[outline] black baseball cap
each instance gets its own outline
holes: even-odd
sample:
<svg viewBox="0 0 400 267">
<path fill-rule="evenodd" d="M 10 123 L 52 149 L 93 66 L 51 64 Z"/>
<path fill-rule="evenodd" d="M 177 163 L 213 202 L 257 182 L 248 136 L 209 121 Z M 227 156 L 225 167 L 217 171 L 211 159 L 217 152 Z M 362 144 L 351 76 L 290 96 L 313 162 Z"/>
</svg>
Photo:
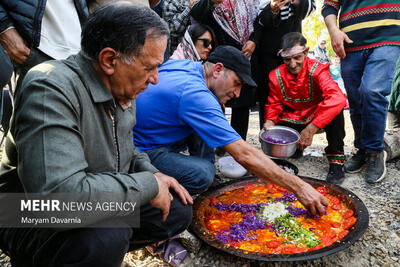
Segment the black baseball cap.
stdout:
<svg viewBox="0 0 400 267">
<path fill-rule="evenodd" d="M 208 57 L 206 61 L 213 63 L 217 63 L 219 62 L 223 64 L 227 68 L 235 72 L 244 82 L 246 84 L 252 87 L 256 87 L 258 85 L 254 81 L 251 76 L 251 65 L 249 60 L 241 51 L 236 48 L 232 46 L 224 45 L 223 45 L 217 47 Z"/>
</svg>

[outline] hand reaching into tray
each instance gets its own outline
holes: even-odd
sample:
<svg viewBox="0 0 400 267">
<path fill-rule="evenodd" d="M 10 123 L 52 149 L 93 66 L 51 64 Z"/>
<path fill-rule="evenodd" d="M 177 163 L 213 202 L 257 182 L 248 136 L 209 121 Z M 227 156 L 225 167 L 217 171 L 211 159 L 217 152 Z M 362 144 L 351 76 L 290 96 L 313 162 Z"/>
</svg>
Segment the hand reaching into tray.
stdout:
<svg viewBox="0 0 400 267">
<path fill-rule="evenodd" d="M 327 199 L 321 194 L 314 189 L 310 184 L 304 182 L 304 184 L 300 186 L 300 189 L 295 192 L 296 195 L 299 201 L 314 215 L 318 214 L 321 215 L 325 214 L 326 210 L 326 206 L 327 207 L 329 203 Z"/>
</svg>

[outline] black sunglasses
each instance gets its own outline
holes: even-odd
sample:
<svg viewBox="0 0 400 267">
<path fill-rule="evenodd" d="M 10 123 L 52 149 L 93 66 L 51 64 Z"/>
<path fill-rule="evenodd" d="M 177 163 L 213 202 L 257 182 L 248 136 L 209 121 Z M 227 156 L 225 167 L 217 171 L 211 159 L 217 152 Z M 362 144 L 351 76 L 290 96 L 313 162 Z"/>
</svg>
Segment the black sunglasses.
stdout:
<svg viewBox="0 0 400 267">
<path fill-rule="evenodd" d="M 210 44 L 213 48 L 213 44 L 211 40 L 207 39 L 196 39 L 202 41 L 203 43 L 204 48 L 206 48 L 210 46 Z"/>
</svg>

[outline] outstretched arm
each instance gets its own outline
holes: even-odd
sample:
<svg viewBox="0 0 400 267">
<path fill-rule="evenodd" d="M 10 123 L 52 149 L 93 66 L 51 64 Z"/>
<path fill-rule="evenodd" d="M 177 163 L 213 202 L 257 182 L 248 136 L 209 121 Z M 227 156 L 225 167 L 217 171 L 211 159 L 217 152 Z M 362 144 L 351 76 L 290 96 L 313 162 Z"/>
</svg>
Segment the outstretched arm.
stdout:
<svg viewBox="0 0 400 267">
<path fill-rule="evenodd" d="M 283 170 L 270 159 L 261 151 L 255 148 L 243 140 L 238 140 L 223 147 L 224 150 L 234 157 L 236 161 L 246 168 L 250 172 L 263 179 L 283 187 L 295 193 L 300 202 L 312 212 L 312 214 L 324 214 L 325 210 L 323 205 L 328 206 L 328 200 L 319 193 L 309 184 L 305 182 L 298 177 Z"/>
</svg>

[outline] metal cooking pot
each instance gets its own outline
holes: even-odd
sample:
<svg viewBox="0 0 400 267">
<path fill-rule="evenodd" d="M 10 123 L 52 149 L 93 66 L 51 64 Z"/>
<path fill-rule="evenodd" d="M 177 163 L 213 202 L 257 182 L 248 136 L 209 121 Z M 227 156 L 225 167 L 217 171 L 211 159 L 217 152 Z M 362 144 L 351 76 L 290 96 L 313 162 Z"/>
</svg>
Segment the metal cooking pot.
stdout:
<svg viewBox="0 0 400 267">
<path fill-rule="evenodd" d="M 299 177 L 314 187 L 324 186 L 329 190 L 331 194 L 337 197 L 342 201 L 346 203 L 348 207 L 354 211 L 354 215 L 358 221 L 349 229 L 349 233 L 341 240 L 331 245 L 318 250 L 301 253 L 287 254 L 264 254 L 255 252 L 245 251 L 228 245 L 215 238 L 207 229 L 204 222 L 206 208 L 208 207 L 212 198 L 217 197 L 229 191 L 241 188 L 249 184 L 263 184 L 261 178 L 253 177 L 251 178 L 243 178 L 225 183 L 203 193 L 196 198 L 194 205 L 194 216 L 191 227 L 196 235 L 209 245 L 213 247 L 233 255 L 249 259 L 274 262 L 283 261 L 293 261 L 312 260 L 338 252 L 350 246 L 362 236 L 368 227 L 369 221 L 369 216 L 367 208 L 361 200 L 353 193 L 346 189 L 334 184 L 321 180 L 305 177 Z"/>
<path fill-rule="evenodd" d="M 261 130 L 259 135 L 261 142 L 261 147 L 263 152 L 268 155 L 274 157 L 282 158 L 286 158 L 291 156 L 295 153 L 296 149 L 296 144 L 300 138 L 300 134 L 295 130 L 289 127 L 281 126 L 271 126 L 267 132 L 264 128 Z M 286 144 L 279 144 L 268 141 L 268 137 L 275 139 L 284 141 Z"/>
</svg>

